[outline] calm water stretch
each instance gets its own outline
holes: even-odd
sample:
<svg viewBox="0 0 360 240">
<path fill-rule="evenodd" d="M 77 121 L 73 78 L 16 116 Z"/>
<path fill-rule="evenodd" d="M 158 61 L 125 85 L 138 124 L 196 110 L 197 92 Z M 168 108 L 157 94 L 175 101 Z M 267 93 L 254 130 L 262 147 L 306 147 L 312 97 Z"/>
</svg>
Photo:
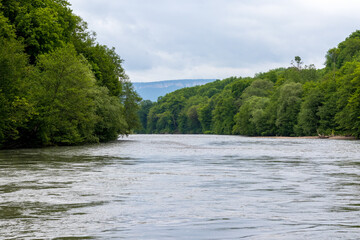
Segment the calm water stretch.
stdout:
<svg viewBox="0 0 360 240">
<path fill-rule="evenodd" d="M 360 141 L 317 139 L 288 139 L 250 138 L 235 136 L 188 135 L 134 135 L 111 143 L 77 147 L 64 147 L 0 151 L 0 239 L 242 239 L 360 239 Z"/>
</svg>

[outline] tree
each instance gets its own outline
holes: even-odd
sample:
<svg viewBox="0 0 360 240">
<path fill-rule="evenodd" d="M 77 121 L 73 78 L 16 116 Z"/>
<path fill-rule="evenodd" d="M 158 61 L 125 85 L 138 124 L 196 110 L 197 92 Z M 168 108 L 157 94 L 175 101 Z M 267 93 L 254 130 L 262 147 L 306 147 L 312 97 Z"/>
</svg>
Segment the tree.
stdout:
<svg viewBox="0 0 360 240">
<path fill-rule="evenodd" d="M 304 66 L 300 57 L 296 56 L 292 62 L 293 67 L 275 69 L 268 72 L 256 74 L 254 78 L 239 78 L 233 77 L 217 81 L 194 88 L 181 89 L 167 95 L 154 104 L 149 111 L 147 126 L 151 128 L 153 132 L 168 132 L 197 133 L 201 129 L 201 133 L 260 135 L 279 135 L 288 136 L 324 134 L 342 134 L 360 137 L 360 62 L 360 31 L 356 31 L 337 47 L 328 51 L 326 69 L 316 69 L 314 65 Z"/>
<path fill-rule="evenodd" d="M 199 108 L 198 113 L 199 120 L 202 128 L 202 133 L 210 133 L 212 128 L 212 121 L 213 115 L 212 117 L 213 107 L 213 101 L 209 100 L 208 100 Z"/>
<path fill-rule="evenodd" d="M 157 133 L 158 131 L 156 125 L 157 127 L 157 122 L 159 118 L 157 114 L 160 110 L 159 109 L 159 105 L 155 103 L 150 109 L 147 118 L 147 133 Z"/>
<path fill-rule="evenodd" d="M 1 38 L 10 39 L 15 39 L 16 36 L 15 31 L 15 30 L 11 24 L 10 24 L 8 19 L 4 16 L 2 12 L 0 12 L 0 36 Z M 2 6 L 0 2 L 0 10 Z"/>
<path fill-rule="evenodd" d="M 8 39 L 0 38 L 0 148 L 3 145 L 12 145 L 14 141 L 18 140 L 20 137 L 19 128 L 23 127 L 29 120 L 32 116 L 34 112 L 32 103 L 30 103 L 27 94 L 27 76 L 32 70 L 27 62 L 27 57 L 24 53 L 24 48 L 22 44 L 13 39 Z"/>
<path fill-rule="evenodd" d="M 156 123 L 156 128 L 158 133 L 172 133 L 174 132 L 173 117 L 170 111 L 168 109 L 167 111 L 157 114 L 158 119 Z"/>
<path fill-rule="evenodd" d="M 127 126 L 126 132 L 127 134 L 131 133 L 131 129 L 135 129 L 140 127 L 140 122 L 138 116 L 139 107 L 139 103 L 141 99 L 137 93 L 135 92 L 131 83 L 132 82 L 125 81 L 127 82 L 123 82 L 123 91 L 121 97 L 122 103 L 124 107 L 124 115 Z"/>
<path fill-rule="evenodd" d="M 273 82 L 266 79 L 256 79 L 244 90 L 241 96 L 242 103 L 238 112 L 234 118 L 235 124 L 233 128 L 233 133 L 243 135 L 263 135 L 264 127 L 266 124 L 266 119 L 264 119 L 265 113 L 265 109 L 268 104 L 269 100 L 267 97 L 271 95 L 273 88 Z"/>
<path fill-rule="evenodd" d="M 10 0 L 6 1 L 3 1 L 1 9 L 5 16 L 9 19 L 11 24 L 15 27 L 18 39 L 23 39 L 26 47 L 25 48 L 26 53 L 29 54 L 31 62 L 34 63 L 36 58 L 39 54 L 46 53 L 58 47 L 61 47 L 70 42 L 71 35 L 73 34 L 79 21 L 77 16 L 73 15 L 68 2 L 64 0 L 60 0 L 56 1 L 52 0 L 34 0 L 30 1 L 24 0 Z"/>
<path fill-rule="evenodd" d="M 277 112 L 276 125 L 278 129 L 277 131 L 279 135 L 286 136 L 294 136 L 294 127 L 297 123 L 298 115 L 300 108 L 302 93 L 302 85 L 299 83 L 287 83 L 279 88 L 279 95 L 277 107 Z"/>
<path fill-rule="evenodd" d="M 354 60 L 360 61 L 360 31 L 358 30 L 354 32 L 342 42 L 338 44 L 337 48 L 333 48 L 329 50 L 326 56 L 326 63 L 325 61 L 327 71 L 331 71 L 335 69 L 339 69 L 343 66 L 344 66 L 346 62 L 350 62 Z"/>
<path fill-rule="evenodd" d="M 340 69 L 341 75 L 337 80 L 338 89 L 337 90 L 337 94 L 338 98 L 337 103 L 337 108 L 338 110 L 335 116 L 335 120 L 339 125 L 339 127 L 343 133 L 351 135 L 358 137 L 360 136 L 360 76 L 360 62 L 348 62 Z"/>
<path fill-rule="evenodd" d="M 128 81 L 128 77 L 125 72 L 121 64 L 123 61 L 117 53 L 116 53 L 114 48 L 111 49 L 104 45 L 97 44 L 93 43 L 94 39 L 88 39 L 89 43 L 82 46 L 77 46 L 77 51 L 85 56 L 88 60 L 91 66 L 97 81 L 100 86 L 104 86 L 108 88 L 111 95 L 116 96 L 120 96 L 122 93 L 122 88 L 124 84 Z"/>
<path fill-rule="evenodd" d="M 258 135 L 263 135 L 266 130 L 266 120 L 265 109 L 269 103 L 269 99 L 265 97 L 252 96 L 246 100 L 240 108 L 238 113 L 234 116 L 235 124 L 233 128 L 233 134 L 247 135 L 251 136 Z"/>
<path fill-rule="evenodd" d="M 296 55 L 294 59 L 296 64 L 295 66 L 294 61 L 292 61 L 292 65 L 298 69 L 299 70 L 303 69 L 302 68 L 303 61 L 302 63 L 301 58 L 302 57 L 297 56 Z"/>
<path fill-rule="evenodd" d="M 234 104 L 234 98 L 230 95 L 230 90 L 227 90 L 222 92 L 222 93 L 217 99 L 212 115 L 213 116 L 212 123 L 212 131 L 217 134 L 232 134 L 232 131 L 234 123 L 234 116 L 236 112 L 236 108 Z"/>
<path fill-rule="evenodd" d="M 39 56 L 37 66 L 39 69 L 38 77 L 31 92 L 36 103 L 38 114 L 33 122 L 33 132 L 35 139 L 43 145 L 50 145 L 55 144 L 64 145 L 75 144 L 98 141 L 93 132 L 97 120 L 95 112 L 95 105 L 94 100 L 97 90 L 94 77 L 85 59 L 77 54 L 73 46 L 69 45 L 63 48 L 59 48 L 52 52 Z"/>
<path fill-rule="evenodd" d="M 337 90 L 336 82 L 331 73 L 331 76 L 327 75 L 327 77 L 323 79 L 319 86 L 320 90 L 324 95 L 322 105 L 319 107 L 317 115 L 319 116 L 319 123 L 318 132 L 321 134 L 325 134 L 327 135 L 334 134 L 338 127 L 338 125 L 335 120 L 335 116 L 338 111 L 337 104 L 338 97 Z"/>
<path fill-rule="evenodd" d="M 129 126 L 124 116 L 124 106 L 120 102 L 118 98 L 114 96 L 110 96 L 107 87 L 99 87 L 95 92 L 95 106 L 96 122 L 94 131 L 94 135 L 98 138 L 100 142 L 103 142 L 112 140 L 116 140 L 120 134 L 123 135 L 128 134 L 129 130 Z"/>
<path fill-rule="evenodd" d="M 241 96 L 242 99 L 244 100 L 253 96 L 264 97 L 265 97 L 269 96 L 272 92 L 273 88 L 273 84 L 271 81 L 262 79 L 257 79 L 253 81 L 250 86 L 246 88 Z"/>
<path fill-rule="evenodd" d="M 200 124 L 199 117 L 199 105 L 194 105 L 190 107 L 187 112 L 187 116 L 186 114 L 188 120 L 187 124 L 190 130 L 189 132 L 192 133 L 201 133 L 202 131 L 201 122 Z"/>
<path fill-rule="evenodd" d="M 135 132 L 140 133 L 146 133 L 148 128 L 148 123 L 147 121 L 150 110 L 153 105 L 154 105 L 152 101 L 148 100 L 144 100 L 140 102 L 140 109 L 138 110 L 138 114 L 141 125 L 141 127 Z"/>
<path fill-rule="evenodd" d="M 319 124 L 320 118 L 318 113 L 319 109 L 322 105 L 323 100 L 324 96 L 323 95 L 319 89 L 314 87 L 310 91 L 305 97 L 303 102 L 301 104 L 300 113 L 299 111 L 298 119 L 298 123 L 297 127 L 298 131 L 298 135 L 305 135 L 310 136 L 315 135 L 318 133 L 319 129 Z"/>
<path fill-rule="evenodd" d="M 163 99 L 167 101 L 163 103 L 166 110 L 169 114 L 167 115 L 171 120 L 171 124 L 169 121 L 168 132 L 171 132 L 178 131 L 178 118 L 183 109 L 185 105 L 185 97 L 180 94 L 172 94 L 174 95 L 169 95 L 165 98 Z M 178 93 L 182 93 L 180 92 L 175 92 Z"/>
<path fill-rule="evenodd" d="M 76 144 L 116 139 L 119 134 L 128 134 L 139 124 L 136 113 L 140 99 L 133 89 L 122 67 L 122 60 L 113 48 L 98 44 L 95 40 L 95 35 L 87 30 L 87 24 L 79 17 L 73 14 L 68 1 L 64 0 L 8 0 L 0 2 L 0 147 L 10 147 Z"/>
</svg>

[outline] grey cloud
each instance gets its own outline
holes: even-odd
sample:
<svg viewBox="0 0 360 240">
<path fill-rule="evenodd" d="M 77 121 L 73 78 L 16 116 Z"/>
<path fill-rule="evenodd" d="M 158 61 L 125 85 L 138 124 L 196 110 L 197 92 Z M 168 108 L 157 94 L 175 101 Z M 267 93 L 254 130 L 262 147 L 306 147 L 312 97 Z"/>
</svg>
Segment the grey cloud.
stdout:
<svg viewBox="0 0 360 240">
<path fill-rule="evenodd" d="M 318 1 L 306 0 L 281 1 L 249 0 L 244 1 L 232 0 L 184 0 L 180 1 L 172 0 L 134 0 L 130 1 L 124 0 L 69 0 L 73 5 L 74 12 L 82 16 L 89 24 L 89 28 L 97 32 L 99 42 L 116 47 L 117 51 L 125 61 L 124 66 L 126 70 L 141 78 L 147 78 L 143 74 L 147 74 L 154 80 L 166 79 L 166 76 L 156 76 L 161 68 L 170 76 L 192 69 L 195 75 L 202 76 L 207 74 L 199 71 L 207 71 L 211 65 L 213 72 L 222 72 L 221 79 L 233 75 L 230 71 L 237 69 L 236 74 L 247 74 L 259 71 L 259 66 L 274 68 L 282 64 L 286 67 L 295 55 L 300 55 L 307 64 L 314 63 L 317 67 L 321 68 L 326 51 L 341 41 L 352 32 L 356 30 L 356 25 L 360 20 L 356 10 L 360 5 L 357 1 L 323 0 Z M 263 72 L 269 69 L 260 69 Z"/>
</svg>

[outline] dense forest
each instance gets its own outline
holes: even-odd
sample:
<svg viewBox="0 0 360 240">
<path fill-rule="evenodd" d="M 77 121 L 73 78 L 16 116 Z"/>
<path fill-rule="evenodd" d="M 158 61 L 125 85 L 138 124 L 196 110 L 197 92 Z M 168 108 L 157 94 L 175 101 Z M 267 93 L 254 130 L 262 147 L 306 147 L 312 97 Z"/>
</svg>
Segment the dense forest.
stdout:
<svg viewBox="0 0 360 240">
<path fill-rule="evenodd" d="M 70 5 L 66 0 L 7 0 L 0 3 L 0 148 L 60 145 L 69 145 L 112 140 L 117 138 L 120 134 L 125 135 L 140 124 L 137 115 L 140 99 L 134 90 L 122 66 L 122 60 L 114 49 L 98 43 L 95 37 L 95 33 L 88 30 L 86 22 L 72 12 Z"/>
<path fill-rule="evenodd" d="M 190 133 L 235 134 L 251 136 L 275 136 L 350 135 L 360 138 L 360 31 L 356 31 L 336 47 L 327 51 L 324 69 L 315 69 L 314 65 L 304 65 L 300 57 L 296 56 L 289 67 L 274 69 L 264 73 L 260 73 L 251 78 L 232 77 L 195 87 L 181 89 L 159 98 L 157 102 L 143 101 L 138 112 L 142 126 L 138 133 Z"/>
</svg>

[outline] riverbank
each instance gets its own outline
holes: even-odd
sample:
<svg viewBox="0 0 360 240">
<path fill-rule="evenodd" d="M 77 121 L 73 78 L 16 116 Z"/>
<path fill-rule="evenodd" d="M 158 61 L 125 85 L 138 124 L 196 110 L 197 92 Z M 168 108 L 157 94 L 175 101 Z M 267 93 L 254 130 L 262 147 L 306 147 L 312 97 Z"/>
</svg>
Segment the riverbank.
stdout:
<svg viewBox="0 0 360 240">
<path fill-rule="evenodd" d="M 255 138 L 266 138 L 283 139 L 323 139 L 340 140 L 354 140 L 358 139 L 352 136 L 327 136 L 323 137 L 315 136 L 300 136 L 296 137 L 284 136 L 255 136 Z"/>
</svg>

